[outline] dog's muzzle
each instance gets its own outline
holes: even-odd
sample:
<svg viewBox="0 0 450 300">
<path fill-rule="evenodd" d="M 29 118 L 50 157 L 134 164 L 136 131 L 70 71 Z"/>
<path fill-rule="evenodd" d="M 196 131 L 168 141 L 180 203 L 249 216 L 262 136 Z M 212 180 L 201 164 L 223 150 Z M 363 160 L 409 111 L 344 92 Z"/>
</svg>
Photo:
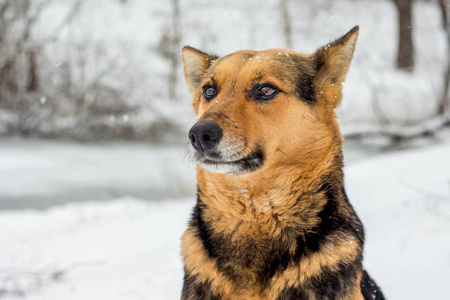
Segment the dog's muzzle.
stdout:
<svg viewBox="0 0 450 300">
<path fill-rule="evenodd" d="M 194 125 L 190 130 L 188 135 L 190 142 L 191 157 L 201 168 L 207 171 L 215 173 L 219 173 L 238 174 L 244 172 L 251 172 L 261 167 L 264 162 L 264 152 L 262 147 L 257 146 L 249 154 L 242 151 L 243 146 L 235 143 L 231 144 L 223 139 L 223 131 L 219 125 L 210 121 L 202 121 Z"/>
</svg>

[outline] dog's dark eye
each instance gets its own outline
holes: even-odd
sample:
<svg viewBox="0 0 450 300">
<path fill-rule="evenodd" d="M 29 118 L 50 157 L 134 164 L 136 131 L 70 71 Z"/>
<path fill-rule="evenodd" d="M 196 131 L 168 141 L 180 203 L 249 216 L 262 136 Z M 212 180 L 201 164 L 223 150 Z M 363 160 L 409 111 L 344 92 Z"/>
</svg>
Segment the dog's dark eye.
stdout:
<svg viewBox="0 0 450 300">
<path fill-rule="evenodd" d="M 276 90 L 274 88 L 267 86 L 262 87 L 259 91 L 259 96 L 266 97 L 271 97 L 275 92 L 276 94 Z"/>
<path fill-rule="evenodd" d="M 208 100 L 208 101 L 212 99 L 216 96 L 217 92 L 217 90 L 215 86 L 209 85 L 207 85 L 203 87 L 203 94 L 206 100 Z"/>
<path fill-rule="evenodd" d="M 264 84 L 264 85 L 257 87 L 255 95 L 254 95 L 257 100 L 263 100 L 261 101 L 269 100 L 273 98 L 278 94 L 279 90 L 278 88 L 269 84 Z"/>
</svg>

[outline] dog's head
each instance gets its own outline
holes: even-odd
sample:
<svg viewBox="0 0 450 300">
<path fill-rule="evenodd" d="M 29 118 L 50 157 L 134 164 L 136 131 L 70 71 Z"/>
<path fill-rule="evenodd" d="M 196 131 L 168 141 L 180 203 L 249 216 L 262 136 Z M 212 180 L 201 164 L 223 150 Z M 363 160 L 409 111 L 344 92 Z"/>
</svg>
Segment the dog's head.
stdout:
<svg viewBox="0 0 450 300">
<path fill-rule="evenodd" d="M 209 55 L 188 46 L 183 49 L 183 58 L 185 75 L 193 100 L 193 107 L 199 119 L 189 131 L 189 145 L 192 158 L 204 170 L 217 173 L 242 174 L 281 164 L 294 164 L 312 155 L 317 155 L 329 148 L 338 131 L 334 111 L 342 96 L 342 85 L 351 61 L 358 32 L 358 26 L 332 43 L 320 48 L 312 56 L 287 50 L 273 49 L 262 51 L 238 51 L 223 57 Z"/>
</svg>

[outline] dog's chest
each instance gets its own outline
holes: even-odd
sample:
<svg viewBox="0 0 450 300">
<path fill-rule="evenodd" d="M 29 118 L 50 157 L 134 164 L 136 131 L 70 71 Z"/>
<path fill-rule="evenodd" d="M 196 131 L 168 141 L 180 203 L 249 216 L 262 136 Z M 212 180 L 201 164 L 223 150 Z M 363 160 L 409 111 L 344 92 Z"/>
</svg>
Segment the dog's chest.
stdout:
<svg viewBox="0 0 450 300">
<path fill-rule="evenodd" d="M 275 274 L 284 271 L 293 261 L 292 259 L 295 252 L 296 239 L 288 236 L 276 237 L 271 236 L 266 232 L 267 227 L 261 228 L 257 223 L 241 221 L 234 229 L 232 233 L 226 234 L 215 233 L 212 229 L 210 236 L 199 240 L 203 247 L 206 251 L 209 258 L 214 261 L 219 272 L 229 279 L 237 289 L 253 286 L 257 290 L 262 290 L 270 285 L 271 280 Z"/>
</svg>

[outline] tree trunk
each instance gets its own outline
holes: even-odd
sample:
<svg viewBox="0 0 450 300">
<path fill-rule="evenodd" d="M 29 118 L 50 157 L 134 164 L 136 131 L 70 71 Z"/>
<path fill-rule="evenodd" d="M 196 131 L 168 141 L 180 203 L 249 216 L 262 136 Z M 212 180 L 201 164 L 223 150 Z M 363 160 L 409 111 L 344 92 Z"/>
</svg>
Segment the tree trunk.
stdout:
<svg viewBox="0 0 450 300">
<path fill-rule="evenodd" d="M 443 95 L 441 100 L 439 104 L 438 111 L 439 114 L 445 114 L 446 112 L 450 112 L 450 98 L 449 94 L 450 76 L 450 18 L 449 20 L 450 0 L 439 0 L 439 5 L 441 9 L 442 17 L 443 27 L 446 33 L 447 41 L 447 68 L 444 73 L 444 84 Z"/>
<path fill-rule="evenodd" d="M 285 40 L 286 42 L 286 46 L 288 49 L 292 49 L 291 27 L 291 22 L 289 12 L 289 0 L 281 0 L 281 6 L 283 23 Z"/>
<path fill-rule="evenodd" d="M 180 46 L 181 39 L 180 18 L 179 0 L 172 0 L 172 34 L 170 44 L 170 52 L 169 57 L 171 64 L 171 68 L 169 78 L 169 96 L 170 100 L 175 100 L 177 95 L 176 90 L 177 88 L 179 60 Z"/>
<path fill-rule="evenodd" d="M 414 64 L 414 52 L 412 32 L 412 8 L 413 0 L 394 0 L 397 8 L 398 13 L 399 29 L 399 39 L 397 61 L 397 68 L 408 71 L 412 71 Z"/>
<path fill-rule="evenodd" d="M 28 55 L 28 67 L 29 65 L 28 74 L 27 91 L 29 92 L 33 92 L 38 91 L 39 87 L 39 77 L 37 69 L 37 58 L 36 51 L 32 50 L 27 53 Z"/>
</svg>

